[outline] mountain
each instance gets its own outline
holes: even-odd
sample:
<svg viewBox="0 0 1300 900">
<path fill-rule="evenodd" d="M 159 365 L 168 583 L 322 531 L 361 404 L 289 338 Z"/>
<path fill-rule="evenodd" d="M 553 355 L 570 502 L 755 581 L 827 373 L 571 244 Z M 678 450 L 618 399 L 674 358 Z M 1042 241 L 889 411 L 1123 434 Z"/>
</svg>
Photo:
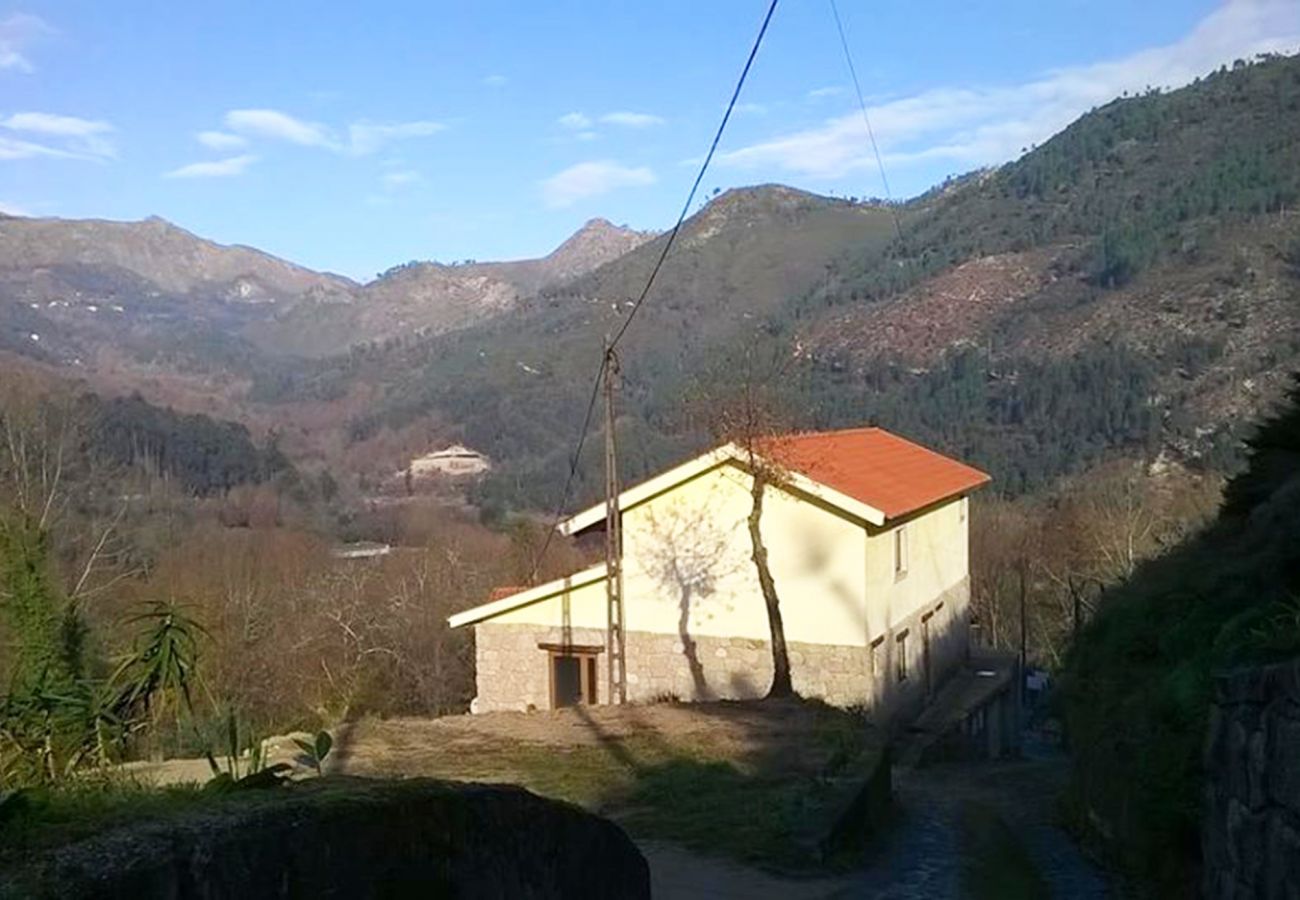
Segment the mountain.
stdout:
<svg viewBox="0 0 1300 900">
<path fill-rule="evenodd" d="M 909 202 L 889 206 L 823 197 L 776 184 L 737 189 L 714 197 L 688 220 L 619 350 L 622 457 L 628 479 L 651 472 L 707 440 L 707 425 L 687 414 L 693 400 L 719 395 L 758 378 L 794 428 L 877 422 L 989 468 L 1002 492 L 1027 492 L 1114 454 L 1150 458 L 1170 453 L 1188 465 L 1228 467 L 1236 461 L 1237 425 L 1275 400 L 1300 354 L 1300 123 L 1300 58 L 1274 57 L 1226 68 L 1177 91 L 1120 99 L 1094 110 L 1014 163 L 957 178 Z M 606 337 L 622 326 L 668 238 L 621 230 L 597 219 L 545 258 L 507 263 L 408 263 L 363 286 L 295 269 L 256 277 L 277 302 L 248 303 L 236 285 L 252 262 L 218 264 L 192 249 L 207 274 L 149 268 L 149 254 L 98 251 L 98 236 L 59 239 L 63 250 L 0 250 L 0 348 L 113 375 L 151 398 L 184 387 L 185 409 L 280 427 L 287 453 L 306 446 L 377 469 L 430 440 L 459 440 L 489 454 L 497 464 L 478 497 L 484 502 L 547 507 L 556 501 Z M 88 309 L 95 285 L 112 287 L 121 320 Z M 44 278 L 60 278 L 55 307 L 21 298 Z M 579 493 L 598 489 L 599 453 L 579 461 Z M 126 228 L 173 234 L 163 223 L 135 223 Z"/>
<path fill-rule="evenodd" d="M 603 219 L 592 219 L 545 258 L 447 265 L 430 262 L 412 262 L 392 268 L 362 288 L 351 305 L 301 304 L 269 323 L 252 338 L 269 351 L 307 356 L 326 356 L 342 352 L 353 344 L 444 332 L 462 328 L 514 309 L 523 298 L 588 272 L 646 242 L 648 234 L 615 226 Z"/>
<path fill-rule="evenodd" d="M 1177 91 L 1120 99 L 1093 111 L 1016 162 L 955 180 L 894 209 L 832 200 L 773 185 L 728 192 L 692 217 L 621 348 L 627 478 L 653 470 L 705 438 L 681 420 L 689 396 L 735 386 L 738 359 L 785 359 L 773 380 L 798 426 L 829 427 L 875 420 L 992 469 L 1002 490 L 1024 492 L 1117 452 L 1143 456 L 1173 453 L 1189 464 L 1231 466 L 1237 451 L 1235 424 L 1267 407 L 1300 357 L 1300 219 L 1292 213 L 1300 194 L 1300 58 L 1275 57 L 1222 70 Z M 496 470 L 502 494 L 544 507 L 555 501 L 605 336 L 619 326 L 662 246 L 662 236 L 572 282 L 542 291 L 509 315 L 420 342 L 362 373 L 383 390 L 350 430 L 362 438 L 432 416 L 458 424 L 462 437 L 506 463 Z M 598 454 L 580 466 L 580 491 L 597 488 Z"/>
<path fill-rule="evenodd" d="M 357 286 L 342 276 L 318 273 L 248 247 L 222 245 L 198 237 L 156 216 L 137 222 L 27 218 L 0 216 L 0 270 L 8 280 L 24 275 L 33 281 L 31 300 L 48 299 L 35 290 L 42 276 L 48 286 L 57 287 L 61 276 L 82 283 L 100 273 L 110 283 L 124 273 L 150 283 L 158 293 L 209 297 L 251 303 L 293 300 L 309 295 L 321 298 L 348 293 Z"/>
<path fill-rule="evenodd" d="M 1220 71 L 1181 90 L 1118 100 L 1091 112 L 1017 162 L 958 180 L 904 207 L 904 239 L 886 248 L 865 248 L 843 259 L 817 289 L 785 310 L 785 327 L 799 334 L 808 365 L 837 386 L 837 403 L 854 396 L 889 406 L 919 434 L 977 456 L 1017 484 L 1049 476 L 1062 466 L 1045 466 L 1036 476 L 1022 464 L 1002 465 L 1012 456 L 1024 457 L 1025 421 L 1039 412 L 1029 407 L 1023 375 L 1097 362 L 1097 375 L 1130 406 L 1080 413 L 1064 447 L 1058 437 L 1069 398 L 1056 399 L 1033 441 L 1034 455 L 1082 462 L 1118 445 L 1145 453 L 1167 448 L 1190 460 L 1222 465 L 1236 441 L 1235 423 L 1255 417 L 1281 392 L 1300 355 L 1300 222 L 1292 212 L 1300 194 L 1300 57 L 1274 57 Z M 962 392 L 986 406 L 982 424 L 1019 431 L 995 452 L 976 424 L 944 403 L 916 404 L 915 396 Z M 966 358 L 964 375 L 953 371 L 956 357 Z"/>
<path fill-rule="evenodd" d="M 318 372 L 318 380 L 341 379 L 383 385 L 381 398 L 349 427 L 354 436 L 366 439 L 384 429 L 401 429 L 430 415 L 459 426 L 466 441 L 500 459 L 545 456 L 548 474 L 559 466 L 586 397 L 604 337 L 616 329 L 640 292 L 668 236 L 663 234 L 581 277 L 545 288 L 508 314 L 412 344 L 386 358 Z M 811 289 L 824 275 L 828 259 L 851 247 L 888 240 L 893 226 L 889 210 L 771 185 L 727 191 L 686 221 L 634 328 L 621 348 L 629 397 L 634 397 L 646 416 L 671 416 L 673 404 L 693 368 L 714 349 L 753 332 L 790 297 Z M 657 464 L 678 439 L 645 429 L 645 446 L 636 447 L 638 472 Z M 319 381 L 305 390 L 322 391 Z"/>
<path fill-rule="evenodd" d="M 460 271 L 496 278 L 513 284 L 522 295 L 532 294 L 547 286 L 567 281 L 587 273 L 633 250 L 654 236 L 653 232 L 644 232 L 614 225 L 602 217 L 590 220 L 547 256 L 536 259 L 505 262 L 471 263 L 455 267 Z"/>
<path fill-rule="evenodd" d="M 536 260 L 451 266 L 420 262 L 399 266 L 364 286 L 332 274 L 315 272 L 248 247 L 218 245 L 156 217 L 137 222 L 0 217 L 0 348 L 80 367 L 111 357 L 117 367 L 134 358 L 149 365 L 217 369 L 248 366 L 252 357 L 326 356 L 347 351 L 353 345 L 460 328 L 514 307 L 520 297 L 543 286 L 582 274 L 644 241 L 649 236 L 593 219 L 549 255 Z"/>
</svg>

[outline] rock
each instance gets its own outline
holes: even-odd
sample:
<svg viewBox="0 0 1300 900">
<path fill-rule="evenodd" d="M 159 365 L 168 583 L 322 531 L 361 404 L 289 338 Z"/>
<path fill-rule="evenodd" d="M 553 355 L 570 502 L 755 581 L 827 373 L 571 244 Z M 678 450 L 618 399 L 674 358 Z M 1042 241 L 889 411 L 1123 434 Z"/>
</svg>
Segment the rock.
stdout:
<svg viewBox="0 0 1300 900">
<path fill-rule="evenodd" d="M 1300 662 L 1233 671 L 1217 679 L 1216 701 L 1211 713 L 1205 753 L 1206 782 L 1202 842 L 1204 866 L 1202 889 L 1207 898 L 1300 897 L 1300 716 Z"/>
</svg>

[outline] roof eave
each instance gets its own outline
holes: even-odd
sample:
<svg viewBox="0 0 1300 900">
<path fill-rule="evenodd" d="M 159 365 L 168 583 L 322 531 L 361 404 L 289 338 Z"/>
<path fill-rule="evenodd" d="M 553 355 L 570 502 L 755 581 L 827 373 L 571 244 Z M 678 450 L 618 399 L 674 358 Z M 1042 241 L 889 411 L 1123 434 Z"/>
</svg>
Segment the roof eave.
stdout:
<svg viewBox="0 0 1300 900">
<path fill-rule="evenodd" d="M 550 598 L 559 594 L 585 587 L 605 579 L 605 563 L 600 563 L 591 567 L 488 603 L 482 604 L 447 617 L 448 627 L 457 628 L 478 623 L 497 616 Z"/>
</svg>

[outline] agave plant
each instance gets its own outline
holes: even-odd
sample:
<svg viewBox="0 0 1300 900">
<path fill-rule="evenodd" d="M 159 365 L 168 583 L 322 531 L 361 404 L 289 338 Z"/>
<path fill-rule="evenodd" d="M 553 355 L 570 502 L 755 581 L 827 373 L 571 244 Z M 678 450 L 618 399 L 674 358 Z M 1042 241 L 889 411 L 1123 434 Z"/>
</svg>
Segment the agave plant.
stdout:
<svg viewBox="0 0 1300 900">
<path fill-rule="evenodd" d="M 293 767 L 286 763 L 267 764 L 265 744 L 250 731 L 241 732 L 237 715 L 233 710 L 228 710 L 226 719 L 224 768 L 209 750 L 206 757 L 213 775 L 208 784 L 209 789 L 220 791 L 235 789 L 274 787 L 286 781 Z"/>
<path fill-rule="evenodd" d="M 142 626 L 131 651 L 123 656 L 108 682 L 112 705 L 121 719 L 130 720 L 141 717 L 155 726 L 170 712 L 175 718 L 179 730 L 181 712 L 194 716 L 194 693 L 198 683 L 197 667 L 199 639 L 208 635 L 204 627 L 171 602 L 154 601 L 138 614 L 126 620 L 127 624 Z"/>
<path fill-rule="evenodd" d="M 295 738 L 294 742 L 303 753 L 306 760 L 315 770 L 318 775 L 324 774 L 322 764 L 332 748 L 333 740 L 328 731 L 320 730 L 311 741 Z"/>
</svg>

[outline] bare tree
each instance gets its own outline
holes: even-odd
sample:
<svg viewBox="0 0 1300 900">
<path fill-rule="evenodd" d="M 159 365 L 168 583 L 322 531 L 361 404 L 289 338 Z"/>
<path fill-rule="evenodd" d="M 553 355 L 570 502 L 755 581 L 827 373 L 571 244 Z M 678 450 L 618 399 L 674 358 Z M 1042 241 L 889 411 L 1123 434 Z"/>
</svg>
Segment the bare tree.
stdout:
<svg viewBox="0 0 1300 900">
<path fill-rule="evenodd" d="M 773 678 L 767 697 L 787 697 L 793 694 L 791 670 L 778 589 L 769 564 L 769 553 L 762 536 L 762 521 L 768 487 L 781 488 L 788 480 L 788 473 L 771 452 L 777 438 L 789 429 L 773 388 L 784 372 L 785 360 L 757 360 L 753 353 L 747 353 L 723 376 L 732 388 L 725 396 L 706 397 L 704 413 L 716 438 L 734 445 L 739 449 L 749 476 L 750 508 L 746 521 L 751 548 L 751 556 L 767 615 L 773 664 Z"/>
</svg>

